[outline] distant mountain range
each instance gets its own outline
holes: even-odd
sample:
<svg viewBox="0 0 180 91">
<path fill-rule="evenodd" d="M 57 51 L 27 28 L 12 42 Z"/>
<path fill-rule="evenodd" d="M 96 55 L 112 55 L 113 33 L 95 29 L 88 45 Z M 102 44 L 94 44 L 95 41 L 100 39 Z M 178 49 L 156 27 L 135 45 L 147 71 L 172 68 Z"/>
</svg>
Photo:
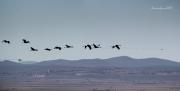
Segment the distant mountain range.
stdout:
<svg viewBox="0 0 180 91">
<path fill-rule="evenodd" d="M 173 67 L 173 66 L 177 67 L 178 65 L 180 68 L 180 63 L 178 62 L 173 61 L 164 59 L 154 58 L 137 59 L 132 58 L 127 56 L 121 56 L 119 57 L 115 57 L 107 59 L 89 59 L 73 60 L 62 60 L 64 59 L 52 60 L 39 62 L 33 63 L 35 62 L 30 62 L 33 64 L 28 64 L 18 63 L 10 61 L 7 60 L 3 61 L 0 62 L 0 66 L 4 66 L 8 65 L 12 66 L 12 65 L 16 66 L 14 65 L 36 65 L 49 66 L 53 65 L 58 66 L 62 66 L 79 67 L 154 67 L 169 66 Z"/>
</svg>

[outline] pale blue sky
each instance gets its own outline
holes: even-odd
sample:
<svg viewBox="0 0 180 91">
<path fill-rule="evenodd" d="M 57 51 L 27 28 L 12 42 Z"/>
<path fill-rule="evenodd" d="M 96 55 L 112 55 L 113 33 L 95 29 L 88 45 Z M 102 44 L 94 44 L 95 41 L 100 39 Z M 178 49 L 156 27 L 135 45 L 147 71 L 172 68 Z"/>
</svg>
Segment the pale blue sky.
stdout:
<svg viewBox="0 0 180 91">
<path fill-rule="evenodd" d="M 180 62 L 180 46 L 180 1 L 178 0 L 0 0 L 0 40 L 6 39 L 12 41 L 12 45 L 0 44 L 0 60 L 9 59 L 16 59 L 20 58 L 24 60 L 33 60 L 37 61 L 55 59 L 77 59 L 100 58 L 107 58 L 119 56 L 128 56 L 136 58 L 158 57 L 159 58 L 169 59 Z M 51 48 L 57 45 L 63 45 L 65 44 L 74 45 L 75 48 L 71 49 L 65 49 L 61 52 L 57 51 L 47 52 L 42 49 L 49 47 Z M 93 50 L 91 51 L 82 49 L 82 46 L 88 43 L 93 43 L 102 44 L 102 49 Z M 116 50 L 112 50 L 110 46 L 118 43 L 122 44 L 122 50 L 118 51 Z M 167 7 L 169 6 L 174 7 L 170 10 L 151 10 L 152 6 L 157 7 Z M 30 40 L 32 44 L 26 45 L 22 44 L 21 39 L 23 38 Z M 29 46 L 32 46 L 39 49 L 39 52 L 33 52 L 29 51 Z M 164 51 L 160 51 L 161 48 L 165 49 Z"/>
</svg>

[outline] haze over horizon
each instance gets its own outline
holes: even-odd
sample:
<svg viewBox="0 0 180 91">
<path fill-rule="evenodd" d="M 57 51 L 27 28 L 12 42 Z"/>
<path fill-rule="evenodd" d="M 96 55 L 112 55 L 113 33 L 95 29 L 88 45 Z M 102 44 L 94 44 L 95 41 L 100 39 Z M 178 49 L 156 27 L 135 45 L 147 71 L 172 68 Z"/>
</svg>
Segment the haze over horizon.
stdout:
<svg viewBox="0 0 180 91">
<path fill-rule="evenodd" d="M 6 39 L 12 41 L 11 45 L 0 43 L 0 60 L 9 60 L 18 59 L 34 61 L 48 60 L 59 59 L 71 59 L 69 60 L 101 58 L 104 59 L 113 57 L 124 56 L 129 56 L 135 58 L 147 58 L 154 57 L 158 58 L 167 59 L 180 62 L 180 47 L 180 35 L 180 1 L 178 0 L 109 0 L 0 0 L 0 41 Z M 62 51 L 54 50 L 52 52 L 48 52 L 43 50 L 45 48 L 52 48 L 57 45 L 62 46 L 66 44 L 72 45 L 75 47 L 71 49 L 63 49 Z M 102 48 L 101 49 L 87 50 L 81 47 L 89 43 L 92 44 L 92 43 L 101 44 Z M 115 44 L 122 44 L 121 50 L 115 50 L 110 47 Z M 30 46 L 37 48 L 41 51 L 38 52 L 32 52 L 28 50 Z M 24 38 L 32 42 L 29 44 L 23 44 L 21 40 Z M 170 9 L 165 9 L 167 7 L 173 7 Z M 157 9 L 162 6 L 164 9 Z M 157 8 L 152 10 L 152 7 Z"/>
</svg>

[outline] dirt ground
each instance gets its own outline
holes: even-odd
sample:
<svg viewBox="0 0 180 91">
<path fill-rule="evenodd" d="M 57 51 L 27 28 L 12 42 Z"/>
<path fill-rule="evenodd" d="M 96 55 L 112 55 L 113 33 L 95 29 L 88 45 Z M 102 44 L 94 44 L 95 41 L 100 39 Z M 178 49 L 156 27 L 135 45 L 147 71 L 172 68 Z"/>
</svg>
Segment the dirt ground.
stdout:
<svg viewBox="0 0 180 91">
<path fill-rule="evenodd" d="M 70 82 L 65 83 L 61 82 L 62 83 L 56 82 L 49 82 L 41 81 L 37 81 L 35 82 L 23 82 L 11 83 L 7 83 L 3 85 L 1 83 L 0 87 L 0 91 L 180 91 L 180 85 L 175 84 L 177 85 L 160 84 L 131 84 L 119 82 L 94 82 L 88 83 L 76 82 L 68 83 Z"/>
</svg>

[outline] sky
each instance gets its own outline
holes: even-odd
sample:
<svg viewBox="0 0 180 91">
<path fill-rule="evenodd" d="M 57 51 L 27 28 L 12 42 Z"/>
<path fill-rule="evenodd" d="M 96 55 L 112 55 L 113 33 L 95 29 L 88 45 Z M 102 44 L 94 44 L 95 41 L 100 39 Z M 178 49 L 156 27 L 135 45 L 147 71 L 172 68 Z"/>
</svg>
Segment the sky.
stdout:
<svg viewBox="0 0 180 91">
<path fill-rule="evenodd" d="M 5 39 L 11 41 L 11 44 L 0 43 L 0 60 L 14 60 L 21 59 L 27 61 L 38 61 L 60 59 L 66 59 L 70 60 L 85 59 L 102 58 L 102 59 L 120 56 L 129 56 L 135 58 L 146 58 L 153 57 L 167 59 L 180 62 L 180 39 L 180 0 L 0 0 L 0 39 L 1 41 Z M 54 50 L 50 52 L 43 50 L 45 48 L 52 48 L 57 45 L 59 46 L 63 46 L 66 44 L 72 45 L 75 47 L 71 49 L 63 49 L 62 51 Z M 101 44 L 102 48 L 98 49 L 91 50 L 86 50 L 82 47 L 87 44 L 93 44 L 91 43 Z M 115 44 L 122 44 L 121 50 L 112 49 L 111 46 Z M 23 44 L 21 40 L 24 38 L 32 42 L 29 44 Z M 39 49 L 39 52 L 34 52 L 30 51 L 30 47 L 33 47 Z"/>
</svg>

